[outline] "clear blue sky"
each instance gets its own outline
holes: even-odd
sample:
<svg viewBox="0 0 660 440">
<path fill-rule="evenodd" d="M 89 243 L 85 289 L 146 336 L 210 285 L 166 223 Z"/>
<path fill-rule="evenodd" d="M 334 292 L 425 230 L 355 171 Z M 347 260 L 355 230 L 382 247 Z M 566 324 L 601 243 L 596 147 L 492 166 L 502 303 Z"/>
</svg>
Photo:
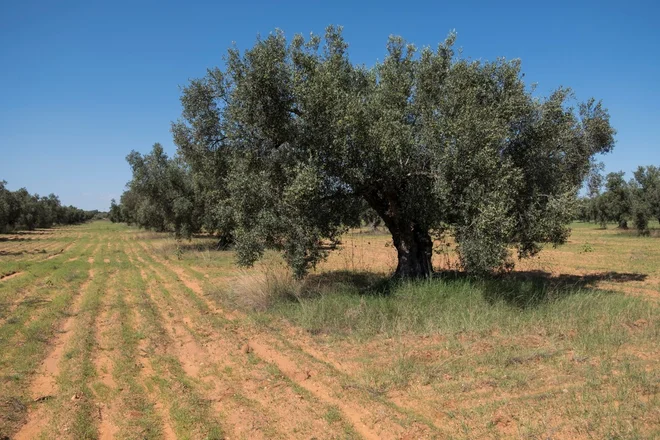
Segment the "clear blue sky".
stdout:
<svg viewBox="0 0 660 440">
<path fill-rule="evenodd" d="M 538 94 L 544 96 L 559 85 L 572 86 L 579 100 L 595 97 L 603 100 L 618 131 L 615 153 L 603 157 L 607 171 L 623 170 L 629 173 L 639 165 L 660 164 L 660 7 L 656 1 L 543 2 L 541 7 L 532 2 L 348 1 L 245 1 L 222 5 L 220 1 L 60 1 L 4 0 L 0 2 L 0 178 L 8 181 L 10 190 L 25 187 L 32 192 L 58 194 L 63 202 L 87 209 L 108 209 L 110 198 L 118 198 L 131 174 L 124 158 L 132 148 L 146 153 L 154 142 L 161 142 L 169 153 L 176 151 L 169 132 L 170 122 L 180 116 L 179 86 L 204 74 L 207 67 L 222 65 L 222 56 L 234 40 L 241 49 L 253 45 L 256 36 L 281 27 L 289 37 L 297 33 L 322 32 L 327 24 L 343 25 L 353 61 L 370 65 L 384 56 L 387 36 L 396 33 L 419 46 L 434 46 L 455 28 L 465 57 L 486 59 L 521 58 L 526 81 L 538 83 Z"/>
</svg>

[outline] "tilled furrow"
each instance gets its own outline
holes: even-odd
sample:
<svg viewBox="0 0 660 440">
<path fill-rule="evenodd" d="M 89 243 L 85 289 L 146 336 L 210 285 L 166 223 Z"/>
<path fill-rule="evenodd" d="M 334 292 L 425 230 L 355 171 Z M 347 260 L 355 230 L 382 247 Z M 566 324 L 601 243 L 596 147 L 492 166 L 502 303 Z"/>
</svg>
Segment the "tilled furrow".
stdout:
<svg viewBox="0 0 660 440">
<path fill-rule="evenodd" d="M 314 397 L 293 388 L 277 369 L 273 370 L 269 365 L 261 362 L 240 339 L 212 330 L 213 324 L 205 322 L 205 316 L 214 312 L 205 308 L 200 314 L 198 303 L 189 298 L 190 292 L 182 300 L 189 304 L 188 316 L 195 319 L 183 319 L 189 326 L 200 325 L 193 330 L 204 334 L 206 342 L 200 345 L 207 359 L 223 359 L 222 372 L 231 377 L 218 382 L 217 373 L 212 380 L 219 384 L 214 388 L 218 394 L 216 407 L 224 413 L 228 426 L 232 426 L 239 434 L 253 437 L 262 431 L 266 432 L 271 439 L 279 430 L 285 438 L 304 438 L 319 432 L 325 432 L 329 436 L 333 435 L 338 436 L 351 430 L 345 423 L 331 426 L 322 418 L 329 408 L 320 402 L 316 403 Z M 149 266 L 159 278 L 164 281 L 168 290 L 175 292 L 185 290 L 167 281 L 171 277 L 156 268 L 156 264 Z M 277 430 L 268 434 L 268 429 Z"/>
<path fill-rule="evenodd" d="M 344 398 L 346 393 L 340 388 L 335 392 L 332 388 L 318 382 L 315 374 L 309 373 L 317 368 L 313 366 L 307 368 L 298 365 L 279 352 L 267 349 L 275 342 L 264 335 L 252 336 L 242 333 L 240 327 L 232 324 L 224 325 L 224 321 L 236 319 L 233 315 L 217 315 L 213 313 L 224 313 L 220 308 L 205 297 L 199 285 L 187 278 L 183 270 L 174 270 L 175 266 L 149 255 L 153 259 L 175 274 L 176 278 L 187 288 L 195 293 L 196 297 L 204 302 L 205 306 L 203 310 L 198 311 L 202 317 L 215 321 L 205 326 L 213 337 L 212 341 L 208 345 L 208 349 L 213 350 L 215 346 L 222 352 L 228 336 L 235 332 L 232 338 L 236 341 L 235 346 L 243 346 L 244 351 L 252 352 L 261 359 L 276 367 L 278 375 L 282 375 L 293 384 L 309 392 L 312 397 L 322 402 L 327 407 L 335 407 L 340 409 L 345 419 L 353 425 L 353 429 L 366 438 L 394 438 L 407 432 L 400 424 L 391 422 L 392 409 L 384 405 L 370 405 L 381 414 L 388 414 L 389 420 L 379 416 L 375 417 L 370 417 L 363 404 L 365 396 L 360 396 L 358 402 L 348 404 Z M 220 333 L 210 330 L 214 328 L 222 328 L 223 326 L 232 330 Z M 144 251 L 149 251 L 145 244 L 140 243 Z M 419 426 L 415 426 L 415 432 L 420 432 Z M 399 420 L 406 417 L 399 415 Z"/>
<path fill-rule="evenodd" d="M 26 423 L 16 435 L 15 439 L 29 439 L 34 438 L 47 427 L 49 419 L 44 403 L 55 397 L 58 392 L 57 379 L 60 374 L 61 364 L 66 349 L 69 345 L 75 328 L 79 325 L 79 317 L 83 301 L 95 276 L 95 270 L 91 267 L 88 272 L 88 278 L 81 286 L 71 306 L 68 316 L 61 324 L 57 332 L 57 336 L 53 344 L 53 348 L 41 364 L 37 371 L 35 376 L 30 385 L 30 394 L 38 406 L 29 409 Z"/>
</svg>

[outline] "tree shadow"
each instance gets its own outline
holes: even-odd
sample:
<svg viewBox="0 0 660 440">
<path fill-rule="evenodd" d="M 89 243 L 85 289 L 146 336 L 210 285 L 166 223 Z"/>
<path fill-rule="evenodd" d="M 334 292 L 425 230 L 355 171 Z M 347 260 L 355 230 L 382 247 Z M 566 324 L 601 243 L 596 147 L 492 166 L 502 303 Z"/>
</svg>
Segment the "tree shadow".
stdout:
<svg viewBox="0 0 660 440">
<path fill-rule="evenodd" d="M 439 271 L 434 274 L 433 280 L 470 282 L 481 291 L 484 298 L 488 303 L 493 304 L 503 301 L 512 306 L 523 308 L 535 307 L 545 303 L 558 300 L 574 295 L 599 290 L 597 284 L 602 281 L 620 283 L 643 281 L 649 276 L 641 273 L 604 272 L 584 275 L 562 274 L 556 276 L 544 271 L 515 271 L 501 275 L 486 277 L 476 277 L 460 271 Z M 340 270 L 309 275 L 304 281 L 303 290 L 306 297 L 313 297 L 324 293 L 335 292 L 351 293 L 363 296 L 389 296 L 401 282 L 385 274 L 362 271 L 358 272 Z M 429 282 L 420 279 L 420 283 Z"/>
<path fill-rule="evenodd" d="M 544 271 L 516 271 L 506 274 L 477 281 L 482 284 L 484 297 L 490 304 L 502 301 L 514 306 L 522 308 L 534 307 L 544 303 L 591 291 L 599 290 L 597 284 L 604 281 L 606 282 L 623 283 L 638 281 L 643 281 L 649 276 L 641 273 L 624 273 L 610 271 L 584 275 L 568 274 L 561 274 L 556 276 Z"/>
<path fill-rule="evenodd" d="M 28 235 L 32 236 L 37 235 L 49 235 L 53 234 L 52 229 L 42 229 L 36 228 L 38 229 L 30 230 L 22 230 L 10 232 L 10 234 L 15 235 Z"/>
<path fill-rule="evenodd" d="M 372 296 L 389 295 L 396 282 L 389 276 L 384 274 L 365 271 L 358 271 L 339 270 L 333 271 L 311 274 L 306 277 L 303 282 L 303 290 L 306 296 L 314 296 L 325 292 L 338 291 L 349 291 L 361 295 Z"/>
<path fill-rule="evenodd" d="M 10 256 L 31 255 L 35 255 L 46 254 L 49 252 L 45 249 L 33 249 L 29 250 L 23 249 L 15 250 L 8 251 L 6 250 L 0 250 L 0 256 Z M 59 254 L 63 251 L 55 253 Z"/>
<path fill-rule="evenodd" d="M 616 235 L 619 236 L 629 237 L 636 238 L 660 238 L 660 228 L 649 228 L 648 235 L 640 235 L 636 229 L 630 228 L 632 229 L 625 230 L 621 229 L 617 229 Z"/>
<path fill-rule="evenodd" d="M 15 251 L 8 251 L 0 250 L 0 256 L 16 256 L 23 255 L 29 253 L 29 252 L 23 250 Z"/>
<path fill-rule="evenodd" d="M 219 252 L 227 250 L 226 248 L 223 248 L 221 244 L 217 240 L 215 241 L 208 240 L 208 237 L 205 237 L 206 240 L 202 242 L 198 241 L 194 242 L 181 242 L 178 246 L 181 251 L 187 252 L 191 251 L 202 252 Z"/>
<path fill-rule="evenodd" d="M 35 241 L 38 239 L 34 239 L 19 237 L 4 237 L 0 236 L 0 242 L 20 242 L 28 241 L 30 242 Z"/>
</svg>

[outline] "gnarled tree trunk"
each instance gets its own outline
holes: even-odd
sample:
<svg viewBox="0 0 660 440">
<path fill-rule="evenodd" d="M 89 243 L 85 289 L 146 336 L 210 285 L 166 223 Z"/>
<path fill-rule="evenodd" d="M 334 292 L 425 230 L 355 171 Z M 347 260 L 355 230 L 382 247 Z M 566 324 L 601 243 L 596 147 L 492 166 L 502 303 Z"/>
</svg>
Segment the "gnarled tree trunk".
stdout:
<svg viewBox="0 0 660 440">
<path fill-rule="evenodd" d="M 433 245 L 428 229 L 421 226 L 411 218 L 405 216 L 399 208 L 399 203 L 395 196 L 387 197 L 381 194 L 371 192 L 364 197 L 371 207 L 378 213 L 390 232 L 398 255 L 398 262 L 394 277 L 403 279 L 408 278 L 430 278 L 433 273 L 432 259 Z"/>
<path fill-rule="evenodd" d="M 431 277 L 433 272 L 432 259 L 433 243 L 428 231 L 423 230 L 413 224 L 403 230 L 392 231 L 393 242 L 398 254 L 398 264 L 394 276 L 397 278 L 427 278 Z"/>
</svg>

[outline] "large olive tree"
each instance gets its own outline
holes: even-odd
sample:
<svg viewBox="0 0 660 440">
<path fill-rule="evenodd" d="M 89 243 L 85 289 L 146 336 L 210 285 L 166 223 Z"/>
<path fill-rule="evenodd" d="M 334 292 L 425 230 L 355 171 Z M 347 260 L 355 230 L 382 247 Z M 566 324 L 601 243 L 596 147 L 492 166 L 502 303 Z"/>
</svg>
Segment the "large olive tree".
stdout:
<svg viewBox="0 0 660 440">
<path fill-rule="evenodd" d="M 477 62 L 455 56 L 453 33 L 435 49 L 417 49 L 397 36 L 389 38 L 385 59 L 371 67 L 352 64 L 340 28 L 330 26 L 324 38 L 295 36 L 289 43 L 281 31 L 259 39 L 250 50 L 229 49 L 224 69 L 212 68 L 204 78 L 192 81 L 182 92 L 183 118 L 172 125 L 181 156 L 195 158 L 196 168 L 212 174 L 222 212 L 230 214 L 240 264 L 252 264 L 269 248 L 280 249 L 299 277 L 324 256 L 333 241 L 360 217 L 365 202 L 378 214 L 390 232 L 398 254 L 397 277 L 428 277 L 432 272 L 433 236 L 445 233 L 454 234 L 465 270 L 484 273 L 506 264 L 512 246 L 524 257 L 538 252 L 540 242 L 560 243 L 566 240 L 573 201 L 596 153 L 609 152 L 615 142 L 607 111 L 592 99 L 573 108 L 569 89 L 560 88 L 545 99 L 536 98 L 523 81 L 519 61 Z"/>
</svg>

